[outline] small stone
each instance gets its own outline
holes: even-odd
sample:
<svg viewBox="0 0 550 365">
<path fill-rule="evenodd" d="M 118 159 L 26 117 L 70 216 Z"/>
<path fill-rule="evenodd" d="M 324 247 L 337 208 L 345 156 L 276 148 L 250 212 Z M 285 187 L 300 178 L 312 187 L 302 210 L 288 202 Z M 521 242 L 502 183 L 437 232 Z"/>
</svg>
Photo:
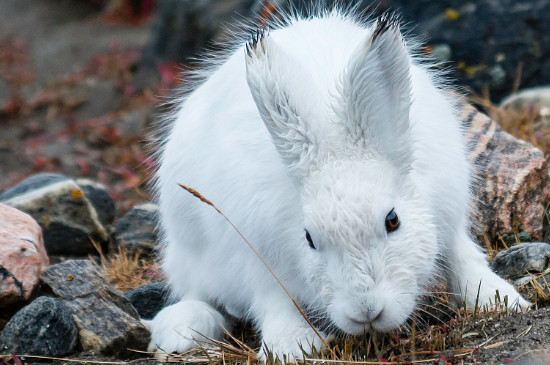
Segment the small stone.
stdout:
<svg viewBox="0 0 550 365">
<path fill-rule="evenodd" d="M 122 217 L 118 222 L 115 229 L 115 240 L 116 246 L 123 246 L 132 252 L 148 255 L 153 253 L 159 242 L 157 232 L 159 209 L 158 205 L 151 203 L 143 203 L 137 205 Z"/>
<path fill-rule="evenodd" d="M 137 288 L 125 292 L 124 294 L 136 309 L 142 319 L 151 319 L 163 308 L 169 303 L 169 287 L 164 283 L 158 282 L 143 285 Z"/>
<path fill-rule="evenodd" d="M 14 352 L 18 354 L 24 354 L 42 356 L 62 356 L 72 353 L 76 348 L 78 331 L 70 310 L 64 302 L 58 299 L 43 296 L 38 298 L 15 314 L 6 325 L 0 336 L 0 352 L 7 353 Z"/>
<path fill-rule="evenodd" d="M 526 89 L 519 91 L 503 99 L 499 106 L 506 109 L 519 109 L 523 108 L 534 107 L 538 109 L 546 107 L 550 107 L 550 86 L 540 86 Z"/>
<path fill-rule="evenodd" d="M 39 223 L 42 228 L 47 252 L 51 255 L 85 255 L 98 253 L 92 242 L 93 241 L 105 246 L 109 243 L 108 226 L 114 218 L 114 204 L 107 192 L 100 184 L 84 179 L 73 180 L 58 174 L 38 174 L 27 179 L 4 192 L 0 197 L 6 205 L 12 206 L 29 214 Z"/>
<path fill-rule="evenodd" d="M 28 300 L 38 284 L 40 275 L 49 266 L 49 259 L 44 247 L 41 228 L 32 217 L 16 209 L 0 203 L 0 308 L 21 301 Z"/>
<path fill-rule="evenodd" d="M 505 83 L 506 79 L 506 73 L 502 66 L 497 64 L 490 68 L 489 73 L 491 77 L 492 83 L 495 86 L 501 86 Z"/>
<path fill-rule="evenodd" d="M 550 244 L 542 242 L 534 242 L 532 243 L 524 243 L 516 245 L 507 250 L 502 251 L 497 254 L 491 266 L 494 271 L 502 277 L 506 279 L 516 279 L 530 274 L 543 272 L 549 267 L 550 253 Z"/>
<path fill-rule="evenodd" d="M 98 266 L 88 260 L 69 260 L 59 264 L 53 265 L 41 275 L 43 287 L 48 291 L 65 300 L 73 315 L 79 332 L 80 347 L 85 351 L 90 350 L 96 351 L 117 356 L 131 356 L 136 354 L 126 349 L 145 349 L 149 339 L 149 333 L 139 320 L 139 314 L 126 297 L 105 280 Z"/>
<path fill-rule="evenodd" d="M 463 109 L 463 119 L 466 132 L 466 138 L 470 151 L 469 158 L 478 173 L 474 187 L 476 208 L 474 212 L 475 222 L 479 229 L 478 235 L 492 242 L 500 241 L 501 237 L 514 236 L 522 232 L 528 233 L 532 240 L 542 240 L 545 234 L 544 229 L 544 214 L 550 198 L 549 188 L 550 182 L 548 171 L 548 164 L 542 152 L 528 143 L 517 139 L 502 130 L 498 124 L 472 107 L 468 106 Z"/>
<path fill-rule="evenodd" d="M 452 52 L 451 47 L 447 44 L 437 44 L 432 47 L 431 55 L 436 61 L 441 62 L 447 62 L 451 60 L 452 56 Z"/>
<path fill-rule="evenodd" d="M 525 276 L 518 279 L 514 280 L 513 284 L 515 285 L 513 286 L 520 287 L 525 286 L 529 284 L 531 282 L 532 278 L 531 276 Z"/>
</svg>

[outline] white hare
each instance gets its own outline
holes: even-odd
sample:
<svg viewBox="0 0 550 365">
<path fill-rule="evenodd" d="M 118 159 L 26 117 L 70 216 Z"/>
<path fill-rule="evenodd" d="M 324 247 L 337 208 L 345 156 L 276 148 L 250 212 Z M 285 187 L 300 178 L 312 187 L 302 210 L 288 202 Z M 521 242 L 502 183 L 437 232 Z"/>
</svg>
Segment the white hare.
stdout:
<svg viewBox="0 0 550 365">
<path fill-rule="evenodd" d="M 336 10 L 307 18 L 293 18 L 272 31 L 260 31 L 249 42 L 245 42 L 183 101 L 162 149 L 158 183 L 164 241 L 162 266 L 178 303 L 164 309 L 149 323 L 152 334 L 150 349 L 169 352 L 190 350 L 201 334 L 219 339 L 228 323 L 226 316 L 252 321 L 262 336 L 262 355 L 269 349 L 275 356 L 293 358 L 321 347 L 321 341 L 267 269 L 235 231 L 216 211 L 183 190 L 178 183 L 193 187 L 218 206 L 247 237 L 302 308 L 328 326 L 324 328 L 359 335 L 371 329 L 385 331 L 401 326 L 417 307 L 428 286 L 445 277 L 450 291 L 474 308 L 479 286 L 479 306 L 494 300 L 496 290 L 521 307 L 529 305 L 512 286 L 490 270 L 483 252 L 469 237 L 471 167 L 467 160 L 464 139 L 457 113 L 459 101 L 442 90 L 434 73 L 414 56 L 394 17 L 386 15 L 369 24 L 361 24 L 348 14 Z"/>
</svg>

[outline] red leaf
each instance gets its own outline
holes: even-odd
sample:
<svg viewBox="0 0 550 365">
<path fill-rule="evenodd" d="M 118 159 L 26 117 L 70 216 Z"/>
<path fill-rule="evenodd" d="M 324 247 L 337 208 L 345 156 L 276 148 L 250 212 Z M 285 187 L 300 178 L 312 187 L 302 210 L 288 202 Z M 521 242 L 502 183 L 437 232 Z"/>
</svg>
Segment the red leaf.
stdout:
<svg viewBox="0 0 550 365">
<path fill-rule="evenodd" d="M 12 97 L 7 100 L 2 108 L 0 108 L 0 114 L 17 114 L 22 109 L 24 105 L 24 101 L 21 99 L 17 97 Z"/>
<path fill-rule="evenodd" d="M 23 365 L 23 363 L 19 357 L 13 352 L 11 352 L 11 354 L 15 363 L 18 365 Z"/>
<path fill-rule="evenodd" d="M 168 62 L 158 66 L 158 70 L 161 77 L 161 81 L 160 88 L 163 89 L 169 89 L 171 86 L 179 84 L 180 81 L 179 74 L 180 65 L 175 62 Z"/>
<path fill-rule="evenodd" d="M 442 360 L 443 361 L 445 365 L 452 365 L 451 363 L 447 361 L 446 357 L 442 354 L 439 355 Z"/>
</svg>

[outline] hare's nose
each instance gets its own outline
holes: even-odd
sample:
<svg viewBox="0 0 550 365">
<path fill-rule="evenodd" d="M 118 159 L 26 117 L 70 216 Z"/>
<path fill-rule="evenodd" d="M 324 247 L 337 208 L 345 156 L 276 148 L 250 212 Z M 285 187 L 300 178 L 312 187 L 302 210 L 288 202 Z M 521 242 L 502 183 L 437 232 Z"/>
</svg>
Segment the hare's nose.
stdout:
<svg viewBox="0 0 550 365">
<path fill-rule="evenodd" d="M 383 310 L 383 303 L 379 302 L 374 302 L 373 304 L 372 302 L 365 305 L 364 305 L 360 312 L 362 317 L 363 318 L 359 321 L 356 322 L 369 323 L 375 321 L 381 317 Z"/>
<path fill-rule="evenodd" d="M 382 317 L 383 313 L 383 308 L 381 308 L 381 309 L 372 320 L 372 322 L 379 320 Z"/>
</svg>

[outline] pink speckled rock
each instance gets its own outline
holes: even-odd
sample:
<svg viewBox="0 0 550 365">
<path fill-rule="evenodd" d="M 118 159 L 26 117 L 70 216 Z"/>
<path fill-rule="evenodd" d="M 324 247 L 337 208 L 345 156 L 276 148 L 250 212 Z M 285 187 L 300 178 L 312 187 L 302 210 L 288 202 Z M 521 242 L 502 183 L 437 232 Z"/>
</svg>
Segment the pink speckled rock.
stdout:
<svg viewBox="0 0 550 365">
<path fill-rule="evenodd" d="M 519 140 L 502 130 L 498 124 L 469 105 L 463 112 L 463 118 L 466 129 L 466 139 L 471 149 L 469 159 L 476 166 L 479 179 L 474 187 L 476 200 L 476 214 L 475 219 L 479 229 L 478 234 L 493 244 L 509 237 L 513 240 L 508 244 L 515 243 L 515 235 L 524 232 L 528 233 L 531 239 L 538 240 L 548 239 L 544 224 L 544 215 L 550 199 L 548 164 L 542 152 L 525 141 Z"/>
<path fill-rule="evenodd" d="M 39 281 L 40 274 L 49 266 L 49 259 L 45 249 L 41 229 L 37 222 L 30 216 L 16 209 L 0 203 L 0 308 L 15 302 L 28 299 Z"/>
</svg>

